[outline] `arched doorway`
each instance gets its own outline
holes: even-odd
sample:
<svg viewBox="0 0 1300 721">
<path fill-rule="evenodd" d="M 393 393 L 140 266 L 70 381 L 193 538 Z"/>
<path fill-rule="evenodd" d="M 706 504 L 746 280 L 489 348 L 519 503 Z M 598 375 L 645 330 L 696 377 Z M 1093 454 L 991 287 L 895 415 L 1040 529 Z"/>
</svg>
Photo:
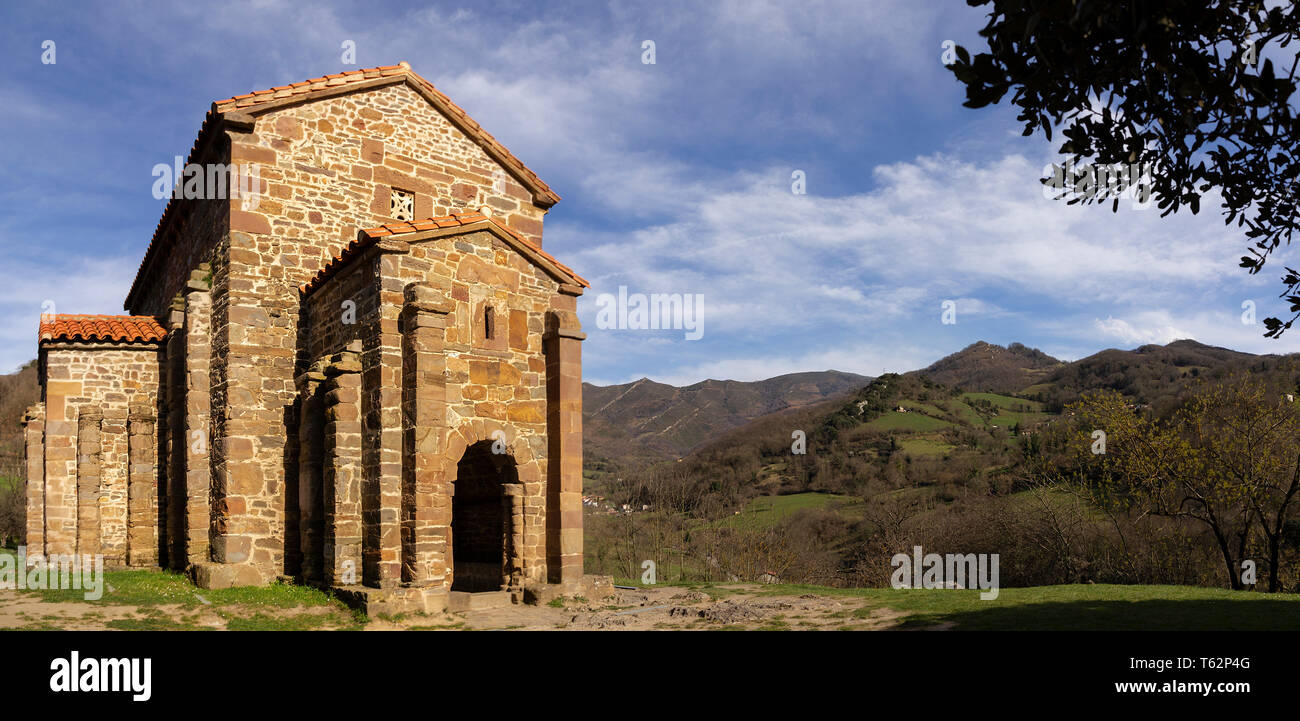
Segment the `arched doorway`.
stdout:
<svg viewBox="0 0 1300 721">
<path fill-rule="evenodd" d="M 512 552 L 511 547 L 512 496 L 506 486 L 519 484 L 515 462 L 508 453 L 492 453 L 492 441 L 483 441 L 469 446 L 458 464 L 452 503 L 451 542 L 453 569 L 452 591 L 478 592 L 503 590 L 509 584 Z"/>
</svg>

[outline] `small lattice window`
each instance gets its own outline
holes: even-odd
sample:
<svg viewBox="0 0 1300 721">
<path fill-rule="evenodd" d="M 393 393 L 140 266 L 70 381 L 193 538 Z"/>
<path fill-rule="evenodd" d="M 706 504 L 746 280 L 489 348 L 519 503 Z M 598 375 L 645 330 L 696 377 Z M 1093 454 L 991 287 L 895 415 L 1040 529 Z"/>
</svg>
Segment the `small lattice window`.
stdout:
<svg viewBox="0 0 1300 721">
<path fill-rule="evenodd" d="M 404 221 L 409 221 L 414 219 L 414 194 L 408 191 L 397 189 L 395 188 L 391 190 L 390 203 L 390 217 Z"/>
</svg>

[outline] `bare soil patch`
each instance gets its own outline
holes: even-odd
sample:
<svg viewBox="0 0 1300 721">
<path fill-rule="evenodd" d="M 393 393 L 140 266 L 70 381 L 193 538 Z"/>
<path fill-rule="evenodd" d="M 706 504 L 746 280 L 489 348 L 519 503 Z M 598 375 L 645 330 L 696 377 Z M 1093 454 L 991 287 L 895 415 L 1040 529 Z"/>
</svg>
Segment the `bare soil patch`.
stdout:
<svg viewBox="0 0 1300 721">
<path fill-rule="evenodd" d="M 735 584 L 700 590 L 667 586 L 618 591 L 617 597 L 598 601 L 567 599 L 547 605 L 517 605 L 458 613 L 374 618 L 364 624 L 364 630 L 730 630 L 883 630 L 896 627 L 907 614 L 884 608 L 862 611 L 862 600 L 844 596 L 812 594 L 773 595 L 758 585 Z M 35 595 L 0 590 L 0 629 L 52 630 L 139 629 L 222 629 L 248 627 L 231 621 L 233 616 L 265 618 L 267 628 L 278 627 L 278 621 L 289 619 L 299 628 L 335 629 L 348 625 L 336 621 L 339 609 L 328 606 L 289 608 L 187 606 L 171 604 L 143 606 L 44 601 Z"/>
</svg>

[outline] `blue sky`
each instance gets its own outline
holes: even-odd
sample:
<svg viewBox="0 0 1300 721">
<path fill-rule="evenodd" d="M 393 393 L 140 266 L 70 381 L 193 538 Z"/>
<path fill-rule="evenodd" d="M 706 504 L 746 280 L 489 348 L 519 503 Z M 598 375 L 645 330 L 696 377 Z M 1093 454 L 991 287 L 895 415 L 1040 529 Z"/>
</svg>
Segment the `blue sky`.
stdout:
<svg viewBox="0 0 1300 721">
<path fill-rule="evenodd" d="M 407 61 L 472 115 L 565 198 L 546 217 L 545 247 L 593 282 L 581 305 L 586 380 L 612 384 L 646 376 L 676 385 L 712 378 L 755 380 L 786 372 L 832 368 L 872 375 L 921 367 L 976 340 L 1025 343 L 1067 360 L 1104 349 L 1187 338 L 1259 353 L 1300 350 L 1300 331 L 1275 342 L 1261 338 L 1262 326 L 1242 323 L 1242 302 L 1254 301 L 1258 319 L 1285 312 L 1275 294 L 1287 251 L 1259 278 L 1235 268 L 1244 244 L 1207 201 L 1200 216 L 1159 218 L 1159 211 L 1070 206 L 1043 198 L 1038 179 L 1053 156 L 1049 143 L 1021 137 L 1012 109 L 964 109 L 962 89 L 940 63 L 945 39 L 977 48 L 982 14 L 960 2 L 733 2 L 312 3 L 34 3 L 0 8 L 1 97 L 0 238 L 0 372 L 34 358 L 37 319 L 48 300 L 58 312 L 117 313 L 163 207 L 151 194 L 153 166 L 186 153 L 212 100 L 347 69 Z M 596 324 L 597 295 L 627 291 L 703 295 L 705 333 L 693 341 L 680 330 L 608 330 Z M 55 64 L 41 64 L 42 42 L 55 41 Z M 356 65 L 342 64 L 343 42 L 355 42 Z M 955 302 L 956 323 L 941 323 L 944 300 Z M 806 177 L 806 194 L 791 192 L 794 171 Z M 644 41 L 654 41 L 655 63 L 643 63 Z"/>
</svg>

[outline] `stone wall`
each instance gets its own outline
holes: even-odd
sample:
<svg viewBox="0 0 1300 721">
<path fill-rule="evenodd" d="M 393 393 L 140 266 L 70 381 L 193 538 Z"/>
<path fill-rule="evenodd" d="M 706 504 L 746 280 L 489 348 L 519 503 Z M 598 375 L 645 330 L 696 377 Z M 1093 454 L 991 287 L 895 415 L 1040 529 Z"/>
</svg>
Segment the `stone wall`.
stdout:
<svg viewBox="0 0 1300 721">
<path fill-rule="evenodd" d="M 25 527 L 24 542 L 33 554 L 43 552 L 45 545 L 45 426 L 44 403 L 38 403 L 28 408 L 23 420 L 24 434 L 24 446 L 26 477 L 25 484 Z"/>
<path fill-rule="evenodd" d="M 46 520 L 42 539 L 46 553 L 103 553 L 108 564 L 152 565 L 158 563 L 158 525 L 160 521 L 158 450 L 152 427 L 158 415 L 160 380 L 160 347 L 156 344 L 110 344 L 64 343 L 42 347 L 41 363 L 44 392 L 44 486 L 43 511 Z M 130 418 L 149 426 L 149 434 L 131 434 Z M 35 449 L 29 441 L 29 463 Z"/>
<path fill-rule="evenodd" d="M 531 194 L 407 85 L 395 85 L 277 109 L 257 117 L 250 133 L 231 133 L 230 162 L 257 163 L 265 191 L 254 210 L 231 204 L 228 236 L 218 241 L 212 254 L 212 431 L 213 513 L 210 543 L 213 562 L 253 564 L 267 580 L 299 564 L 298 514 L 284 512 L 298 504 L 298 379 L 320 355 L 297 352 L 316 341 L 300 329 L 299 289 L 354 237 L 359 229 L 390 222 L 389 193 L 395 187 L 414 192 L 415 216 L 429 216 L 480 204 L 497 208 L 502 218 L 540 245 L 544 210 L 531 202 Z M 378 470 L 379 494 L 400 494 L 399 422 L 400 384 L 394 375 L 385 384 L 369 377 L 363 397 L 367 434 L 385 434 L 385 441 L 371 443 L 365 463 Z M 402 353 L 395 307 L 383 328 L 362 347 L 363 362 L 373 353 L 395 358 Z M 386 584 L 398 582 L 401 562 L 387 550 L 366 558 L 363 573 Z M 396 520 L 375 517 L 375 531 L 392 540 L 398 536 Z"/>
<path fill-rule="evenodd" d="M 450 587 L 454 581 L 447 552 L 455 546 L 450 534 L 457 465 L 471 445 L 487 442 L 511 458 L 519 487 L 510 490 L 511 547 L 516 586 L 548 580 L 547 556 L 573 563 L 560 548 L 560 535 L 547 533 L 548 429 L 560 406 L 548 396 L 547 316 L 573 311 L 577 289 L 564 285 L 486 229 L 449 230 L 414 235 L 412 242 L 384 238 L 333 272 L 328 281 L 312 290 L 303 317 L 308 330 L 308 367 L 298 387 L 310 387 L 312 373 L 330 374 L 338 356 L 354 349 L 360 364 L 361 461 L 362 583 L 380 588 L 399 583 Z M 325 526 L 328 534 L 330 503 L 330 435 L 326 429 Z M 578 460 L 567 466 L 581 470 L 580 448 L 566 447 Z M 507 528 L 475 530 L 499 536 Z M 581 519 L 577 519 L 577 549 L 580 554 Z M 339 399 L 325 401 L 327 413 Z M 571 505 L 580 512 L 580 498 Z"/>
<path fill-rule="evenodd" d="M 445 385 L 444 439 L 433 465 L 445 484 L 434 493 L 436 507 L 444 506 L 441 494 L 453 495 L 458 463 L 468 447 L 480 442 L 494 442 L 512 456 L 521 490 L 520 542 L 514 549 L 523 583 L 546 581 L 545 517 L 548 452 L 546 437 L 547 406 L 543 346 L 545 317 L 557 300 L 559 283 L 487 230 L 411 242 L 409 252 L 386 254 L 380 268 L 386 306 L 398 307 L 404 289 L 413 284 L 427 284 L 447 301 L 442 347 Z M 452 519 L 449 507 L 438 515 L 438 528 L 449 527 Z"/>
<path fill-rule="evenodd" d="M 171 199 L 152 242 L 157 246 L 140 270 L 139 284 L 135 294 L 123 305 L 132 315 L 148 315 L 160 318 L 165 317 L 175 296 L 183 292 L 192 272 L 204 263 L 210 263 L 219 252 L 218 246 L 228 233 L 230 220 L 230 203 L 222 198 L 204 199 Z M 227 132 L 217 132 L 204 148 L 201 156 L 195 156 L 194 163 L 229 165 L 230 141 Z"/>
<path fill-rule="evenodd" d="M 232 217 L 233 226 L 246 232 L 274 236 L 280 240 L 278 262 L 304 282 L 356 237 L 357 231 L 397 219 L 390 216 L 390 189 L 397 188 L 414 193 L 414 217 L 447 216 L 448 212 L 488 205 L 500 219 L 541 245 L 544 210 L 532 204 L 530 193 L 411 87 L 394 85 L 278 109 L 258 117 L 254 131 L 235 139 L 232 161 L 258 163 L 269 194 L 254 212 Z"/>
<path fill-rule="evenodd" d="M 209 118 L 191 161 L 257 165 L 261 194 L 254 207 L 233 201 L 171 201 L 127 304 L 129 311 L 165 319 L 170 330 L 161 367 L 157 346 L 120 359 L 100 347 L 90 359 L 51 349 L 46 404 L 30 414 L 29 435 L 44 427 L 39 460 L 44 545 L 61 550 L 95 545 L 125 562 L 190 568 L 201 586 L 262 583 L 284 573 L 338 585 L 346 562 L 356 562 L 357 582 L 377 588 L 450 585 L 450 516 L 456 463 L 474 443 L 500 440 L 518 468 L 508 499 L 511 585 L 569 578 L 575 570 L 572 494 L 580 485 L 580 401 L 568 380 L 579 375 L 576 320 L 558 322 L 582 291 L 555 279 L 489 231 L 454 233 L 413 243 L 382 241 L 302 303 L 300 289 L 365 229 L 396 221 L 388 205 L 393 188 L 410 192 L 415 219 L 482 207 L 540 247 L 545 206 L 409 84 L 388 85 Z M 88 512 L 92 488 L 98 488 L 97 520 Z M 343 301 L 355 303 L 355 322 L 345 322 Z M 581 548 L 580 504 L 575 543 Z"/>
</svg>

